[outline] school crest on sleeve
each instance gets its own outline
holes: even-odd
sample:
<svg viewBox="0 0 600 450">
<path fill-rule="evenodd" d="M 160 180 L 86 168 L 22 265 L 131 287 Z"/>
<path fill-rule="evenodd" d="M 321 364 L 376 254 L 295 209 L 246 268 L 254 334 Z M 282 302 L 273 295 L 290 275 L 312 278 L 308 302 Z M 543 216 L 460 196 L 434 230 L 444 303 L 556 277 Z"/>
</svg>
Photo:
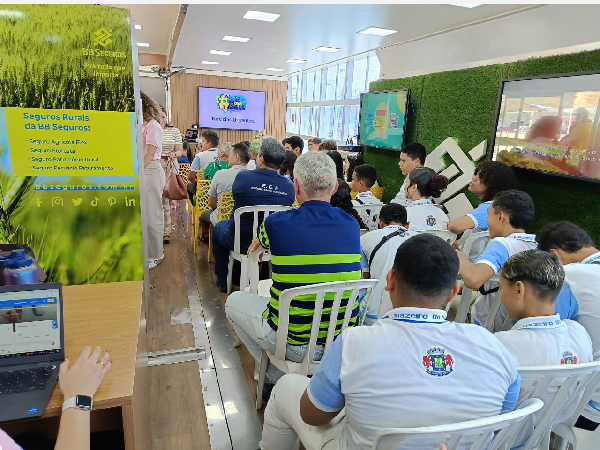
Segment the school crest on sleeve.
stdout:
<svg viewBox="0 0 600 450">
<path fill-rule="evenodd" d="M 426 225 L 430 226 L 431 227 L 435 226 L 437 222 L 435 218 L 436 217 L 429 215 L 426 219 Z"/>
<path fill-rule="evenodd" d="M 422 363 L 427 374 L 434 377 L 441 377 L 449 375 L 453 372 L 454 361 L 451 355 L 443 347 L 432 347 L 427 350 L 425 355 L 422 358 Z"/>
<path fill-rule="evenodd" d="M 577 356 L 575 355 L 570 351 L 566 351 L 562 353 L 562 357 L 560 363 L 563 364 L 577 364 Z"/>
</svg>

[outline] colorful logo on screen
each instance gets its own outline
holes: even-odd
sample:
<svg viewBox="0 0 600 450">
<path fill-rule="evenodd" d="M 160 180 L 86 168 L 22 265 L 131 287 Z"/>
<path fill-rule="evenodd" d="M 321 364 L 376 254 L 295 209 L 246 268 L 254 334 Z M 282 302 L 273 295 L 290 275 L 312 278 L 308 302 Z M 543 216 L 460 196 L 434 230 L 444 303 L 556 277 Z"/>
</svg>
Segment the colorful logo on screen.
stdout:
<svg viewBox="0 0 600 450">
<path fill-rule="evenodd" d="M 229 95 L 221 94 L 216 97 L 216 103 L 219 109 L 223 111 L 224 114 L 235 111 L 242 111 L 246 110 L 247 105 L 247 101 L 245 97 L 240 95 Z"/>
</svg>

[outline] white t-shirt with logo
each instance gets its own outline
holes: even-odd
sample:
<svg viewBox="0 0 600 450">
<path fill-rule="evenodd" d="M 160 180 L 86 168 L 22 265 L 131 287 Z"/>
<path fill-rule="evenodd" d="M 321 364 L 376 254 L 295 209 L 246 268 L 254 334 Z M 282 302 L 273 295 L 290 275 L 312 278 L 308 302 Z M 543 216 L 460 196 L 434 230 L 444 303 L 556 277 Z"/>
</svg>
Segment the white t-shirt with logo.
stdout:
<svg viewBox="0 0 600 450">
<path fill-rule="evenodd" d="M 405 177 L 402 185 L 400 189 L 395 197 L 390 203 L 394 203 L 399 204 L 405 207 L 406 207 L 410 204 L 411 200 L 405 197 L 405 188 L 408 177 Z"/>
<path fill-rule="evenodd" d="M 354 206 L 363 205 L 377 204 L 381 204 L 381 201 L 376 197 L 374 195 L 371 191 L 364 191 L 366 192 L 357 193 L 357 194 L 355 198 L 352 202 Z"/>
<path fill-rule="evenodd" d="M 411 231 L 447 230 L 449 222 L 449 219 L 442 209 L 434 205 L 431 200 L 427 199 L 417 200 L 411 202 L 406 209 L 407 213 L 407 219 L 409 223 L 409 227 Z"/>
<path fill-rule="evenodd" d="M 495 238 L 490 241 L 483 252 L 477 259 L 474 264 L 485 264 L 492 268 L 496 276 L 499 273 L 503 262 L 511 256 L 520 252 L 537 248 L 536 236 L 532 234 L 520 233 L 513 233 L 509 236 Z M 479 325 L 484 325 L 487 319 L 494 301 L 499 292 L 479 296 L 472 308 L 471 315 L 473 322 Z M 495 317 L 492 331 L 500 331 L 506 317 L 506 309 L 501 305 Z M 486 281 L 483 286 L 486 292 L 499 286 L 497 281 Z"/>
<path fill-rule="evenodd" d="M 378 279 L 379 281 L 372 291 L 370 296 L 365 301 L 369 304 L 362 303 L 360 317 L 363 316 L 365 305 L 367 309 L 363 324 L 368 325 L 372 324 L 384 314 L 388 312 L 392 307 L 389 292 L 385 290 L 387 273 L 392 269 L 397 251 L 400 245 L 418 232 L 410 232 L 404 227 L 397 225 L 390 225 L 385 228 L 371 231 L 361 236 L 361 268 L 365 271 L 369 271 L 371 279 Z M 387 236 L 397 231 L 402 234 L 393 237 L 386 241 L 376 252 L 371 264 L 369 266 L 369 261 L 376 246 Z"/>
<path fill-rule="evenodd" d="M 325 412 L 336 412 L 345 407 L 345 416 L 340 427 L 337 448 L 341 450 L 370 450 L 376 432 L 385 428 L 432 426 L 490 417 L 515 408 L 521 381 L 509 353 L 496 337 L 483 328 L 474 325 L 445 321 L 446 314 L 443 310 L 419 308 L 395 308 L 371 327 L 348 328 L 336 339 L 325 354 L 307 389 L 309 398 L 316 407 Z M 400 447 L 403 450 L 430 450 L 439 447 L 439 441 L 423 441 Z"/>
<path fill-rule="evenodd" d="M 591 339 L 594 353 L 600 352 L 600 251 L 585 259 L 580 263 L 573 263 L 564 266 L 565 274 L 565 282 L 563 288 L 566 293 L 578 306 L 579 311 L 574 320 L 583 326 L 588 333 Z M 600 423 L 600 386 L 596 391 L 589 404 L 583 412 L 582 415 L 593 422 Z"/>
<path fill-rule="evenodd" d="M 589 336 L 584 327 L 572 320 L 561 320 L 557 314 L 552 316 L 529 317 L 519 320 L 510 331 L 496 332 L 495 336 L 502 342 L 512 355 L 517 368 L 532 366 L 541 366 L 586 363 L 592 361 L 592 343 Z M 533 430 L 534 426 L 541 417 L 546 407 L 561 385 L 557 383 L 547 389 L 547 395 L 541 398 L 544 402 L 544 408 L 534 414 L 532 420 L 528 420 L 515 444 L 520 445 L 524 443 Z M 523 376 L 519 397 L 518 404 L 532 397 L 535 380 Z M 573 414 L 576 403 L 572 409 L 563 411 L 557 418 L 554 423 L 561 423 Z"/>
</svg>

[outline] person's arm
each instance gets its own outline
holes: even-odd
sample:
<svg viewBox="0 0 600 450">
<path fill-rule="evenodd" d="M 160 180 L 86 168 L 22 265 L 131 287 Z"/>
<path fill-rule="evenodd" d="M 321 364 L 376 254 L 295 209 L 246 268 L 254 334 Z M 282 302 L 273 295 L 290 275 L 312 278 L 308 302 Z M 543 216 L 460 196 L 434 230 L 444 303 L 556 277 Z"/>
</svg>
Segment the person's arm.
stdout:
<svg viewBox="0 0 600 450">
<path fill-rule="evenodd" d="M 108 351 L 104 352 L 101 359 L 102 350 L 98 347 L 92 352 L 91 347 L 85 347 L 73 367 L 69 370 L 69 360 L 65 360 L 60 367 L 59 384 L 65 400 L 80 395 L 93 397 L 106 374 L 112 365 Z M 54 450 L 90 450 L 90 411 L 81 410 L 76 408 L 68 408 L 62 413 L 57 441 Z"/>
<path fill-rule="evenodd" d="M 145 168 L 153 161 L 156 151 L 157 147 L 153 145 L 149 144 L 146 144 L 144 151 L 144 168 Z"/>
<path fill-rule="evenodd" d="M 468 258 L 465 253 L 461 251 L 457 251 L 460 265 L 459 268 L 459 273 L 463 280 L 465 285 L 473 290 L 477 290 L 496 273 L 494 271 L 489 265 L 481 263 L 473 264 Z"/>
<path fill-rule="evenodd" d="M 183 141 L 181 133 L 179 129 L 175 128 L 176 132 L 175 141 L 176 142 L 174 148 L 175 158 L 180 157 L 186 155 L 186 151 L 183 148 Z"/>
<path fill-rule="evenodd" d="M 334 341 L 324 356 L 309 384 L 302 396 L 300 402 L 300 412 L 302 420 L 308 425 L 317 426 L 327 425 L 339 412 L 345 406 L 345 399 L 344 395 L 341 391 L 340 373 L 342 360 L 342 335 L 339 335 Z"/>
<path fill-rule="evenodd" d="M 463 216 L 459 218 L 452 221 L 448 225 L 448 230 L 457 235 L 469 229 L 474 228 L 474 223 L 471 217 L 467 216 Z"/>
<path fill-rule="evenodd" d="M 209 195 L 208 198 L 208 204 L 210 208 L 214 210 L 215 209 L 217 208 L 217 197 L 214 197 Z"/>
</svg>

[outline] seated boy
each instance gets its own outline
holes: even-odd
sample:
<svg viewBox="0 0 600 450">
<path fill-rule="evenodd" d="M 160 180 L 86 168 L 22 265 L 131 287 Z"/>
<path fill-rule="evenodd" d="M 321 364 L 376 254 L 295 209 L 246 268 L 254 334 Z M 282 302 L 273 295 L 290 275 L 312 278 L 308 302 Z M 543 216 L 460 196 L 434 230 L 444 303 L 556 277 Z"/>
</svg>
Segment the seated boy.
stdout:
<svg viewBox="0 0 600 450">
<path fill-rule="evenodd" d="M 394 309 L 372 326 L 347 328 L 329 347 L 312 378 L 294 374 L 285 375 L 276 384 L 264 414 L 264 425 L 260 446 L 262 450 L 289 450 L 297 448 L 299 438 L 307 449 L 322 449 L 327 442 L 335 441 L 332 448 L 370 450 L 376 432 L 384 428 L 432 426 L 490 417 L 514 409 L 520 386 L 520 378 L 506 349 L 496 338 L 481 327 L 446 321 L 444 305 L 454 297 L 459 289 L 456 280 L 459 263 L 453 248 L 438 236 L 420 234 L 409 239 L 398 248 L 392 269 L 387 276 L 387 286 Z M 440 440 L 424 441 L 398 447 L 404 450 L 430 450 L 438 447 Z M 461 442 L 467 449 L 472 442 Z"/>
<path fill-rule="evenodd" d="M 387 274 L 392 268 L 398 247 L 410 237 L 418 233 L 408 231 L 407 212 L 403 205 L 392 203 L 382 207 L 379 217 L 379 229 L 371 231 L 361 236 L 361 268 L 363 272 L 363 278 L 371 278 L 380 280 L 367 299 L 367 304 L 361 302 L 361 317 L 365 317 L 362 324 L 371 325 L 380 317 L 379 313 L 385 313 L 392 308 L 389 293 L 385 290 Z"/>
<path fill-rule="evenodd" d="M 600 251 L 595 246 L 589 235 L 581 228 L 570 222 L 563 221 L 549 224 L 539 233 L 538 248 L 556 255 L 564 266 L 565 276 L 565 282 L 556 303 L 562 300 L 565 304 L 573 303 L 578 315 L 573 319 L 585 328 L 591 338 L 594 353 L 600 352 L 600 300 L 598 296 L 600 291 Z M 577 422 L 577 427 L 591 431 L 596 430 L 600 421 L 600 388 L 599 388 Z"/>
<path fill-rule="evenodd" d="M 349 184 L 352 191 L 357 191 L 356 199 L 352 202 L 354 206 L 373 204 L 381 204 L 380 200 L 376 198 L 370 190 L 374 185 L 377 179 L 376 169 L 372 166 L 367 164 L 363 164 L 355 168 L 353 173 L 352 180 Z"/>
<path fill-rule="evenodd" d="M 500 298 L 507 312 L 509 318 L 517 321 L 510 331 L 503 331 L 495 334 L 512 355 L 517 368 L 528 366 L 541 366 L 584 363 L 592 361 L 592 344 L 589 336 L 581 325 L 571 320 L 561 320 L 560 315 L 555 313 L 555 302 L 564 281 L 565 273 L 557 256 L 535 249 L 521 252 L 510 257 L 503 264 L 499 276 Z M 523 445 L 544 411 L 544 408 L 533 415 L 534 420 L 528 421 L 521 432 L 518 442 Z M 519 398 L 519 403 L 531 397 L 533 390 L 533 381 L 523 377 Z M 556 419 L 555 423 L 560 423 L 568 418 L 573 412 L 572 407 L 570 411 L 563 411 Z M 545 408 L 556 392 L 558 387 L 549 390 L 547 398 L 541 398 L 545 403 Z"/>
<path fill-rule="evenodd" d="M 534 217 L 534 206 L 533 201 L 527 193 L 515 190 L 509 190 L 498 193 L 494 198 L 487 215 L 487 223 L 491 240 L 476 261 L 472 263 L 464 252 L 457 250 L 460 263 L 459 273 L 467 287 L 480 291 L 481 296 L 477 298 L 471 312 L 472 321 L 479 325 L 484 325 L 490 312 L 498 290 L 498 283 L 489 280 L 499 272 L 503 262 L 509 257 L 519 252 L 536 248 L 537 244 L 534 235 L 525 233 L 525 229 L 529 226 Z M 506 314 L 502 306 L 494 319 L 492 331 L 501 331 Z"/>
</svg>

